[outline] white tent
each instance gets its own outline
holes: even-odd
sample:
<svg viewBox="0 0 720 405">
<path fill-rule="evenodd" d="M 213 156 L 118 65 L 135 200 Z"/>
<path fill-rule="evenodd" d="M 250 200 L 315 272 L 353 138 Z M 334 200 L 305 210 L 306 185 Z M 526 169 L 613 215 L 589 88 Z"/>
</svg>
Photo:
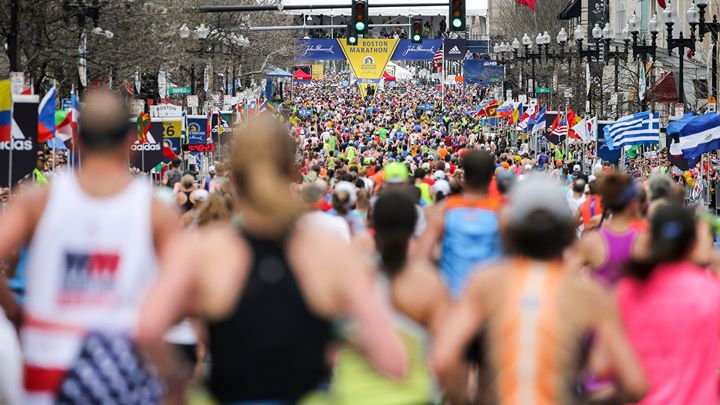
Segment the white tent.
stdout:
<svg viewBox="0 0 720 405">
<path fill-rule="evenodd" d="M 421 2 L 440 2 L 443 0 L 369 0 L 369 6 L 370 16 L 446 16 L 448 13 L 448 6 L 439 6 L 415 7 L 412 5 Z M 284 10 L 286 14 L 297 15 L 304 14 L 308 15 L 345 16 L 350 15 L 350 7 L 334 9 L 330 8 L 306 10 Z M 466 14 L 469 16 L 487 16 L 488 0 L 466 0 Z M 312 2 L 321 5 L 349 5 L 351 0 L 317 0 Z M 282 0 L 282 6 L 293 5 L 304 5 L 308 4 L 308 0 Z M 406 3 L 408 7 L 373 7 L 374 4 L 397 4 L 399 3 Z"/>
</svg>

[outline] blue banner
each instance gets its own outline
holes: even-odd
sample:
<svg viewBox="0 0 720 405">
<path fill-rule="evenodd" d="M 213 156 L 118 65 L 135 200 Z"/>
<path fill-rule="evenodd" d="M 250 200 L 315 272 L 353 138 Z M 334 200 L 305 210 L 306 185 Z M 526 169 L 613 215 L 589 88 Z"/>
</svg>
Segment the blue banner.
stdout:
<svg viewBox="0 0 720 405">
<path fill-rule="evenodd" d="M 467 49 L 472 53 L 489 53 L 490 49 L 489 40 L 467 40 Z"/>
<path fill-rule="evenodd" d="M 612 162 L 616 162 L 620 159 L 621 155 L 621 149 L 611 150 L 608 148 L 604 138 L 604 127 L 612 122 L 598 122 L 597 135 L 597 154 L 602 160 Z"/>
<path fill-rule="evenodd" d="M 483 86 L 488 86 L 493 83 L 498 83 L 504 81 L 504 67 L 493 60 L 466 60 L 463 62 L 464 66 L 464 82 L 467 84 L 479 84 Z"/>
<path fill-rule="evenodd" d="M 308 117 L 312 115 L 313 114 L 313 110 L 311 109 L 299 109 L 298 111 L 298 115 L 301 117 Z"/>
<path fill-rule="evenodd" d="M 434 103 L 425 103 L 420 105 L 420 108 L 424 110 L 434 110 L 435 108 Z"/>
<path fill-rule="evenodd" d="M 188 144 L 207 144 L 207 137 L 206 133 L 207 127 L 207 117 L 188 117 L 187 122 L 188 140 Z"/>
<path fill-rule="evenodd" d="M 297 46 L 296 59 L 302 61 L 327 60 L 345 60 L 345 57 L 337 40 L 335 39 L 297 39 Z"/>
<path fill-rule="evenodd" d="M 436 52 L 442 48 L 442 39 L 426 39 L 421 43 L 417 44 L 408 39 L 404 39 L 399 41 L 395 51 L 390 60 L 403 60 L 432 61 Z"/>
</svg>

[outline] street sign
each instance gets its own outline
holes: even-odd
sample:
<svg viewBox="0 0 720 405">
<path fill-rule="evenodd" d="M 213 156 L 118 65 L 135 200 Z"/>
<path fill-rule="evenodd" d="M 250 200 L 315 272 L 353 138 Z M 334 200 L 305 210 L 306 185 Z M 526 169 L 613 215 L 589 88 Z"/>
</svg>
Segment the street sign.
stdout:
<svg viewBox="0 0 720 405">
<path fill-rule="evenodd" d="M 186 95 L 191 94 L 191 87 L 178 87 L 174 88 L 169 88 L 168 90 L 168 94 L 171 95 Z"/>
<path fill-rule="evenodd" d="M 535 93 L 552 93 L 553 91 L 553 89 L 548 87 L 536 87 L 535 89 Z"/>
<path fill-rule="evenodd" d="M 709 103 L 708 106 L 708 111 L 711 112 L 717 112 L 717 104 L 715 103 Z"/>
<path fill-rule="evenodd" d="M 188 95 L 187 98 L 187 106 L 192 108 L 196 108 L 199 107 L 199 96 L 197 95 Z"/>
<path fill-rule="evenodd" d="M 675 116 L 680 117 L 682 117 L 684 114 L 684 104 L 682 103 L 676 103 L 675 106 Z"/>
<path fill-rule="evenodd" d="M 11 86 L 11 90 L 12 94 L 21 94 L 24 89 L 24 81 L 25 77 L 24 72 L 11 72 L 10 74 Z"/>
</svg>

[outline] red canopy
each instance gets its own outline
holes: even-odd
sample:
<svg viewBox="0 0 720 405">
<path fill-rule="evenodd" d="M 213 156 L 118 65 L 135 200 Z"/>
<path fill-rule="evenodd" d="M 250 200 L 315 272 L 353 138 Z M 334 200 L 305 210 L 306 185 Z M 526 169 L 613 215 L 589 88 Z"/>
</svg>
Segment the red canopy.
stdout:
<svg viewBox="0 0 720 405">
<path fill-rule="evenodd" d="M 383 78 L 387 81 L 396 81 L 396 78 L 393 76 L 389 74 L 385 71 L 383 73 Z"/>
<path fill-rule="evenodd" d="M 312 78 L 312 76 L 310 74 L 306 73 L 300 69 L 298 69 L 294 74 L 293 76 L 294 80 L 311 80 Z"/>
</svg>

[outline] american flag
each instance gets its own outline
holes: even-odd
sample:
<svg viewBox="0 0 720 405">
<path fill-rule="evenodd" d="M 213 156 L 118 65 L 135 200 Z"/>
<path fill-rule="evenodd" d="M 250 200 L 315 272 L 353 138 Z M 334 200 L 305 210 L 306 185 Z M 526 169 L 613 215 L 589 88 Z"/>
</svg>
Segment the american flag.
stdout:
<svg viewBox="0 0 720 405">
<path fill-rule="evenodd" d="M 444 56 L 443 53 L 443 49 L 439 48 L 435 54 L 433 60 L 435 68 L 440 72 L 442 71 L 442 64 Z"/>
</svg>

